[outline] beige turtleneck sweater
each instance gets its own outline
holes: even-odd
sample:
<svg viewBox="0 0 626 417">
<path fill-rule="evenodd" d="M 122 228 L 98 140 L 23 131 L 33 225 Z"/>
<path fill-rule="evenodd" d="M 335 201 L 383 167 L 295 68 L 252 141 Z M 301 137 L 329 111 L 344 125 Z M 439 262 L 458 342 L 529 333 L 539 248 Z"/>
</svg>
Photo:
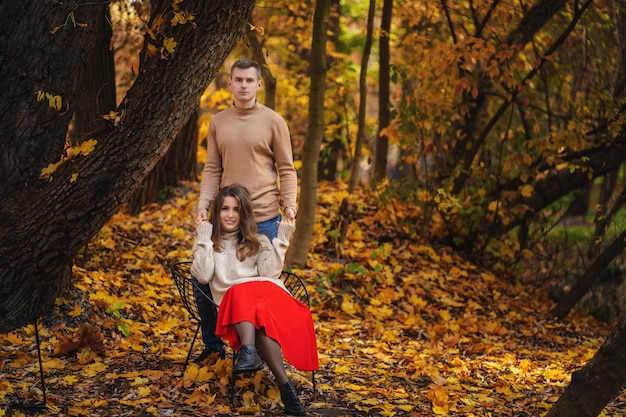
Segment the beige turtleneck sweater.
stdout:
<svg viewBox="0 0 626 417">
<path fill-rule="evenodd" d="M 266 235 L 258 234 L 262 248 L 256 256 L 249 257 L 242 261 L 237 260 L 236 249 L 238 231 L 225 234 L 223 241 L 224 247 L 221 252 L 216 252 L 211 238 L 212 228 L 212 223 L 204 222 L 197 227 L 197 237 L 193 246 L 193 260 L 191 268 L 191 273 L 199 282 L 210 285 L 213 300 L 219 305 L 225 293 L 231 286 L 252 280 L 261 281 L 270 281 L 287 291 L 280 278 L 289 241 L 289 240 L 296 227 L 281 221 L 278 231 L 278 236 L 271 244 Z"/>
<path fill-rule="evenodd" d="M 244 186 L 250 194 L 257 222 L 262 222 L 276 217 L 280 212 L 279 194 L 283 201 L 283 209 L 292 208 L 297 213 L 297 176 L 293 161 L 293 154 L 288 126 L 282 117 L 271 109 L 257 102 L 252 108 L 239 108 L 232 106 L 218 113 L 210 119 L 207 142 L 207 155 L 201 181 L 197 210 L 207 210 L 219 187 L 236 183 Z M 280 178 L 280 190 L 278 183 Z"/>
</svg>

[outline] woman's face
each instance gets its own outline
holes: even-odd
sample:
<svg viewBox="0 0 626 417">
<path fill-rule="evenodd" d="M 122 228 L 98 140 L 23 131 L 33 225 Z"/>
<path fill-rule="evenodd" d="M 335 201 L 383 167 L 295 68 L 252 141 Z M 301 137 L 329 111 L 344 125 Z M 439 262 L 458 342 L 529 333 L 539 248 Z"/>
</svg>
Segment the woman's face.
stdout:
<svg viewBox="0 0 626 417">
<path fill-rule="evenodd" d="M 226 196 L 220 209 L 219 215 L 222 228 L 224 232 L 231 232 L 235 230 L 239 227 L 240 223 L 240 219 L 239 204 L 238 200 L 234 197 L 230 196 Z"/>
</svg>

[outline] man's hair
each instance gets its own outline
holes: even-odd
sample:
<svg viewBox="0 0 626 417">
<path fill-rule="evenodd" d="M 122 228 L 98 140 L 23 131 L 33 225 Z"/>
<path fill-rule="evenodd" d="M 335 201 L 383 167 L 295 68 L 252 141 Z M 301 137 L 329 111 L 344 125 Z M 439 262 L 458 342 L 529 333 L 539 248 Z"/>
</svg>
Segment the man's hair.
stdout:
<svg viewBox="0 0 626 417">
<path fill-rule="evenodd" d="M 240 59 L 233 63 L 230 70 L 230 75 L 232 79 L 232 75 L 235 68 L 247 69 L 248 68 L 255 68 L 257 73 L 257 77 L 260 81 L 261 77 L 261 68 L 256 62 L 249 59 Z"/>
</svg>

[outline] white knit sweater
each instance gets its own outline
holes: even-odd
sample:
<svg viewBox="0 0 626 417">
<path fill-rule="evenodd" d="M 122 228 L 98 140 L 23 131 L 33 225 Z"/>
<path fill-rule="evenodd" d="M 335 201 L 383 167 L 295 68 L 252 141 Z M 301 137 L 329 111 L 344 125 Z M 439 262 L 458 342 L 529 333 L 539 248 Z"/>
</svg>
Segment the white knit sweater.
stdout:
<svg viewBox="0 0 626 417">
<path fill-rule="evenodd" d="M 211 290 L 214 301 L 219 305 L 225 293 L 231 286 L 251 280 L 272 282 L 287 291 L 283 283 L 279 278 L 283 268 L 285 255 L 289 244 L 289 239 L 295 230 L 294 226 L 284 223 L 280 223 L 277 237 L 271 243 L 265 235 L 259 234 L 258 237 L 261 243 L 261 250 L 256 256 L 248 257 L 243 261 L 239 261 L 236 255 L 237 231 L 225 234 L 222 240 L 224 247 L 221 252 L 215 251 L 213 241 L 211 240 L 212 224 L 205 221 L 197 227 L 197 237 L 193 246 L 193 260 L 191 268 L 191 273 L 199 282 L 210 285 Z"/>
</svg>

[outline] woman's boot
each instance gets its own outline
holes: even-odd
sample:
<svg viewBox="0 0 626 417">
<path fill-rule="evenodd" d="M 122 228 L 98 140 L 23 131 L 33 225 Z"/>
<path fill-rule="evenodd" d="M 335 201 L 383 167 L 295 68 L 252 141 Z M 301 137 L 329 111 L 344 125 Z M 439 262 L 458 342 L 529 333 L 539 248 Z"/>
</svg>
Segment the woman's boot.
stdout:
<svg viewBox="0 0 626 417">
<path fill-rule="evenodd" d="M 236 373 L 251 372 L 255 372 L 259 370 L 263 367 L 263 362 L 258 353 L 254 345 L 242 345 L 239 350 L 236 363 L 233 366 L 233 372 Z"/>
<path fill-rule="evenodd" d="M 297 416 L 305 416 L 306 412 L 304 407 L 300 401 L 296 390 L 290 380 L 286 384 L 279 385 L 279 389 L 281 397 L 284 407 L 284 413 L 288 415 Z"/>
</svg>

